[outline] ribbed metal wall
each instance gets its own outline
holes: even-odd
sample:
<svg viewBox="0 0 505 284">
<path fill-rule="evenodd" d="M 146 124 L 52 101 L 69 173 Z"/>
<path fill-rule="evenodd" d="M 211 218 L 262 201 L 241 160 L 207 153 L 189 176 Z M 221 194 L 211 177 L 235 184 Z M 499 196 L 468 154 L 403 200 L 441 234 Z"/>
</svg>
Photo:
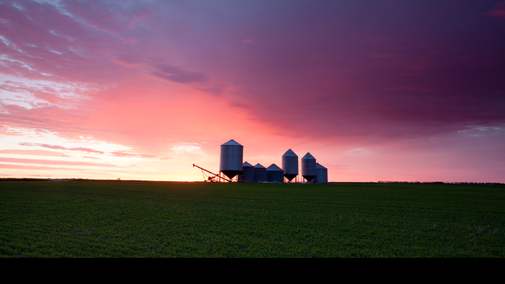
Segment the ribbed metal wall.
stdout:
<svg viewBox="0 0 505 284">
<path fill-rule="evenodd" d="M 242 169 L 243 161 L 243 146 L 238 143 L 233 139 L 221 145 L 220 162 L 220 172 L 221 172 L 231 179 L 237 175 L 241 175 L 243 168 Z"/>
<path fill-rule="evenodd" d="M 267 181 L 270 182 L 276 182 L 283 183 L 284 181 L 284 171 L 276 165 L 275 164 L 271 164 L 266 170 L 267 170 Z"/>
<path fill-rule="evenodd" d="M 262 182 L 267 180 L 267 172 L 265 167 L 258 163 L 254 167 L 254 181 L 257 182 Z"/>
<path fill-rule="evenodd" d="M 328 183 L 328 175 L 327 168 L 323 166 L 318 163 L 316 163 L 316 173 L 317 171 L 316 179 L 316 183 Z"/>
<path fill-rule="evenodd" d="M 241 178 L 241 182 L 254 182 L 254 172 L 255 174 L 254 166 L 250 164 L 247 161 L 243 163 L 243 170 Z"/>
<path fill-rule="evenodd" d="M 317 174 L 316 167 L 316 159 L 309 153 L 308 153 L 301 159 L 302 175 L 308 182 L 310 182 L 315 178 Z"/>
<path fill-rule="evenodd" d="M 298 157 L 290 148 L 282 157 L 282 168 L 284 172 L 284 176 L 290 181 L 297 176 L 299 172 L 298 169 Z"/>
</svg>

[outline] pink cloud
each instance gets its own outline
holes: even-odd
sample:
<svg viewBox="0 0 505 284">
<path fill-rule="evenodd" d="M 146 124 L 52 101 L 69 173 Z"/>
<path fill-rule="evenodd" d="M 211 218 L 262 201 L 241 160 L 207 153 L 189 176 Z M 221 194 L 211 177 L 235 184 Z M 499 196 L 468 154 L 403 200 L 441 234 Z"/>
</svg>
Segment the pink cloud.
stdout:
<svg viewBox="0 0 505 284">
<path fill-rule="evenodd" d="M 52 149 L 66 150 L 66 148 L 62 146 L 56 145 L 52 145 L 40 143 L 35 143 L 21 142 L 23 143 L 19 143 L 19 145 L 24 146 L 39 146 Z"/>
<path fill-rule="evenodd" d="M 101 154 L 105 153 L 103 151 L 99 151 L 88 148 L 82 147 L 75 147 L 73 148 L 68 148 L 65 150 L 80 151 L 84 151 L 88 153 L 96 153 Z"/>
<path fill-rule="evenodd" d="M 84 151 L 89 153 L 93 153 L 104 154 L 104 152 L 102 151 L 94 150 L 90 148 L 80 147 L 75 147 L 69 148 L 58 145 L 54 145 L 39 143 L 35 143 L 21 142 L 23 143 L 19 143 L 19 145 L 24 146 L 38 146 L 47 148 L 63 150 L 80 151 Z"/>
<path fill-rule="evenodd" d="M 136 154 L 128 153 L 121 151 L 117 151 L 109 153 L 115 156 L 122 157 L 136 157 L 147 158 L 151 158 L 155 157 L 154 155 L 142 154 Z"/>
<path fill-rule="evenodd" d="M 70 106 L 75 105 L 76 102 L 74 100 L 66 99 L 56 95 L 57 91 L 51 88 L 47 87 L 40 88 L 32 87 L 25 86 L 23 83 L 7 81 L 0 85 L 0 90 L 8 91 L 14 93 L 19 93 L 23 94 L 32 95 L 34 99 L 39 99 L 55 105 L 62 106 Z M 33 101 L 25 101 L 25 103 L 28 103 L 33 106 L 48 106 L 50 105 Z"/>
<path fill-rule="evenodd" d="M 22 136 L 23 134 L 23 132 L 12 129 L 6 126 L 0 125 L 0 136 Z"/>
<path fill-rule="evenodd" d="M 124 66 L 129 67 L 133 67 L 137 66 L 141 63 L 138 58 L 129 56 L 118 56 L 118 58 L 114 60 L 117 63 Z"/>
<path fill-rule="evenodd" d="M 93 157 L 83 156 L 83 158 L 96 159 L 101 159 L 99 158 Z"/>
<path fill-rule="evenodd" d="M 4 150 L 0 150 L 0 154 L 7 154 L 26 155 L 45 156 L 65 157 L 69 157 L 69 156 L 65 154 L 52 151 L 40 150 L 26 150 L 10 149 L 6 149 Z"/>
<path fill-rule="evenodd" d="M 7 169 L 11 169 L 30 170 L 43 170 L 60 171 L 75 170 L 75 168 L 67 167 L 53 167 L 33 166 L 27 165 L 7 164 L 0 164 L 0 168 Z M 25 175 L 20 175 L 23 176 Z"/>
<path fill-rule="evenodd" d="M 64 104 L 68 102 L 68 100 L 57 96 L 53 94 L 42 92 L 37 92 L 36 94 L 35 92 L 35 97 L 42 100 L 46 101 L 52 104 L 56 104 L 60 105 Z"/>
<path fill-rule="evenodd" d="M 118 166 L 110 164 L 100 163 L 102 164 L 96 163 L 81 162 L 73 161 L 62 161 L 50 160 L 34 159 L 30 159 L 10 158 L 0 157 L 0 162 L 14 163 L 33 164 L 54 165 L 80 166 L 87 166 L 108 167 L 118 167 Z"/>
</svg>

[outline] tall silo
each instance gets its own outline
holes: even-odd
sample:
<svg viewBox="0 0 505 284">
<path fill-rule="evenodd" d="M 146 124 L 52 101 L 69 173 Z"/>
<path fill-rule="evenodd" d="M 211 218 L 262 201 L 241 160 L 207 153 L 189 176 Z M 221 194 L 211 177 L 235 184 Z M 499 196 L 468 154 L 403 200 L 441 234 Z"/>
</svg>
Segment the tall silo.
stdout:
<svg viewBox="0 0 505 284">
<path fill-rule="evenodd" d="M 254 181 L 257 182 L 261 182 L 266 181 L 267 177 L 267 175 L 266 168 L 260 164 L 259 163 L 254 166 Z"/>
<path fill-rule="evenodd" d="M 284 181 L 284 171 L 276 165 L 275 164 L 272 164 L 266 169 L 267 173 L 267 181 L 270 182 L 276 182 L 283 183 Z"/>
<path fill-rule="evenodd" d="M 282 157 L 282 168 L 284 172 L 284 176 L 290 181 L 298 175 L 298 157 L 290 148 Z"/>
<path fill-rule="evenodd" d="M 316 173 L 317 171 L 316 178 L 316 183 L 328 183 L 328 175 L 327 168 L 323 166 L 318 163 L 316 163 Z"/>
<path fill-rule="evenodd" d="M 243 163 L 243 170 L 241 178 L 241 182 L 254 182 L 254 166 L 250 164 L 247 161 Z"/>
<path fill-rule="evenodd" d="M 233 139 L 221 145 L 220 162 L 220 172 L 221 172 L 231 179 L 237 175 L 239 175 L 242 173 L 243 153 L 243 146 L 238 143 Z"/>
<path fill-rule="evenodd" d="M 307 153 L 301 160 L 302 176 L 308 181 L 306 182 L 311 182 L 316 176 L 317 175 L 316 166 L 316 159 L 309 153 Z"/>
</svg>

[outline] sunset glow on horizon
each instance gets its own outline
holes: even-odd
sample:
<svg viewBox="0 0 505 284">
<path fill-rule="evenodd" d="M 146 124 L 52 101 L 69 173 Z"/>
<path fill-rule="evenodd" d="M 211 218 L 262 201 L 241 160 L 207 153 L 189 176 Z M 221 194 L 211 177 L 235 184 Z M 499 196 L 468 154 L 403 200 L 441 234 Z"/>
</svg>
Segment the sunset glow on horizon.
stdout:
<svg viewBox="0 0 505 284">
<path fill-rule="evenodd" d="M 281 166 L 281 156 L 291 148 L 301 159 L 308 151 L 327 169 L 329 182 L 421 181 L 466 182 L 505 182 L 505 1 L 467 0 L 433 1 L 373 0 L 311 1 L 276 0 L 272 1 L 192 1 L 0 0 L 0 178 L 77 178 L 176 181 L 202 181 L 202 173 L 193 164 L 218 173 L 220 145 L 232 139 L 244 146 L 244 162 Z"/>
</svg>

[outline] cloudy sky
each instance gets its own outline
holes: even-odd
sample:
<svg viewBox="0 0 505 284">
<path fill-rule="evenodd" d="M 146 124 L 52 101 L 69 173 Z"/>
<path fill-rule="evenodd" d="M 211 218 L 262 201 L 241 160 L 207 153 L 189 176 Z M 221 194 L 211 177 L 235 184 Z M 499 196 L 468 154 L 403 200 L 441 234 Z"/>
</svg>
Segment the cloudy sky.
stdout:
<svg viewBox="0 0 505 284">
<path fill-rule="evenodd" d="M 201 171 L 192 167 L 193 163 L 212 171 L 218 171 L 220 145 L 232 139 L 244 145 L 244 160 L 252 164 L 281 165 L 281 155 L 290 148 L 301 158 L 309 151 L 321 165 L 328 168 L 330 181 L 432 181 L 505 182 L 505 1 L 473 0 L 327 0 L 256 0 L 252 1 L 218 0 L 99 1 L 89 0 L 0 0 L 0 177 L 28 177 L 167 180 L 203 180 Z"/>
</svg>

